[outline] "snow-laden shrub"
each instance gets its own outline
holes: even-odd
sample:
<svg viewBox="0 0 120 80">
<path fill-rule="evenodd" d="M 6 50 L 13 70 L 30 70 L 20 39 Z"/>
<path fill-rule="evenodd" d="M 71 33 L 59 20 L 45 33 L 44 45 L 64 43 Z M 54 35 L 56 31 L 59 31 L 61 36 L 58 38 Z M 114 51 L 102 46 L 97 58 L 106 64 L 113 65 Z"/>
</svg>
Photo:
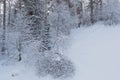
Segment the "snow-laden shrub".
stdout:
<svg viewBox="0 0 120 80">
<path fill-rule="evenodd" d="M 75 69 L 74 68 L 73 63 L 62 55 L 57 53 L 53 54 L 49 54 L 42 56 L 44 55 L 40 56 L 40 57 L 38 61 L 37 60 L 36 64 L 38 75 L 42 76 L 46 76 L 49 75 L 53 77 L 54 78 L 64 78 L 73 76 L 74 74 Z"/>
</svg>

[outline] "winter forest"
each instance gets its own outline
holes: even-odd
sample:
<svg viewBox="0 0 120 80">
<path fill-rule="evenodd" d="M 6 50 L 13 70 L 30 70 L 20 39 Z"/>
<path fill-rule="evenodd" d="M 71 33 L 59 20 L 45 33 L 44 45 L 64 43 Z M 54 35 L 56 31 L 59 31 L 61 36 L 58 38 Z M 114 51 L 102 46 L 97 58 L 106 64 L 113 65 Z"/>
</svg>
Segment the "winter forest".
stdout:
<svg viewBox="0 0 120 80">
<path fill-rule="evenodd" d="M 119 77 L 120 71 L 120 35 L 119 37 L 120 31 L 120 0 L 0 0 L 0 80 L 120 80 L 120 75 Z"/>
</svg>

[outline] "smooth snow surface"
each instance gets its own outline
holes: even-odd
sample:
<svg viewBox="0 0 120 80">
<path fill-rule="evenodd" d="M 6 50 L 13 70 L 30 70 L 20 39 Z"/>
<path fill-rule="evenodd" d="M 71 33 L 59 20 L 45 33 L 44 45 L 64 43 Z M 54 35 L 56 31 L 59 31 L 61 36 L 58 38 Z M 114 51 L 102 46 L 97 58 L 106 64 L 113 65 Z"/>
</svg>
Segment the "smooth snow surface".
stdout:
<svg viewBox="0 0 120 80">
<path fill-rule="evenodd" d="M 75 64 L 76 66 L 76 75 L 73 80 L 120 80 L 120 26 L 108 26 L 98 25 L 94 25 L 94 26 L 87 28 L 85 28 L 73 30 L 71 35 L 70 42 L 70 48 L 68 50 L 69 56 Z"/>
<path fill-rule="evenodd" d="M 79 29 L 72 30 L 71 33 L 70 37 L 69 42 L 70 43 L 66 52 L 65 53 L 66 57 L 67 55 L 75 65 L 76 69 L 76 73 L 74 77 L 69 79 L 64 79 L 67 80 L 120 80 L 120 26 L 109 26 L 97 25 L 93 25 L 95 26 L 81 28 Z M 28 66 L 23 65 L 23 63 L 17 63 L 17 64 L 12 66 L 4 65 L 4 66 L 0 64 L 0 80 L 56 80 L 49 77 L 40 78 L 35 74 L 35 70 Z"/>
</svg>

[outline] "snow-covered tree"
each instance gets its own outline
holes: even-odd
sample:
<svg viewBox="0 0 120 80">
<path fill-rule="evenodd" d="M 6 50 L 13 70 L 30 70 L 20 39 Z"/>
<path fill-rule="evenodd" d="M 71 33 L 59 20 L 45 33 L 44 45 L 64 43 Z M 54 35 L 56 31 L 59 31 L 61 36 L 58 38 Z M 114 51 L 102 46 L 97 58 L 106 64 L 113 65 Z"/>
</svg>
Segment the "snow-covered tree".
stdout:
<svg viewBox="0 0 120 80">
<path fill-rule="evenodd" d="M 104 3 L 103 7 L 102 14 L 103 21 L 107 24 L 115 24 L 120 22 L 120 19 L 117 17 L 120 16 L 120 8 L 118 7 L 120 7 L 119 3 L 120 4 L 119 0 L 105 0 Z"/>
</svg>

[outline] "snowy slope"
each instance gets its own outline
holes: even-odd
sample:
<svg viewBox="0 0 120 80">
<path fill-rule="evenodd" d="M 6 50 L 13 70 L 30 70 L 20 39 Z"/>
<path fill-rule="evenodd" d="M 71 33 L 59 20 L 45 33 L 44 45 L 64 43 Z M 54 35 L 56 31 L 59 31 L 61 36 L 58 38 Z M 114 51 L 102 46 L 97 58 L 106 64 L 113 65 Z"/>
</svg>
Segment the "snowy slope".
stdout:
<svg viewBox="0 0 120 80">
<path fill-rule="evenodd" d="M 68 50 L 69 56 L 75 64 L 77 68 L 76 71 L 76 75 L 73 80 L 120 80 L 120 25 L 116 26 L 110 26 L 98 25 L 94 25 L 94 26 L 87 28 L 85 28 L 73 30 L 71 35 L 70 42 L 70 48 Z"/>
<path fill-rule="evenodd" d="M 72 30 L 71 33 L 69 41 L 69 45 L 65 55 L 69 57 L 74 63 L 76 68 L 76 73 L 74 77 L 69 79 L 64 79 L 67 80 L 120 80 L 120 75 L 119 77 L 120 71 L 120 33 L 120 29 L 119 25 L 113 26 L 95 25 L 94 26 L 81 28 L 79 29 Z M 47 77 L 41 78 L 36 75 L 34 68 L 31 67 L 22 63 L 18 63 L 15 65 L 1 65 L 2 62 L 0 62 L 0 80 L 56 80 L 49 77 Z"/>
</svg>

